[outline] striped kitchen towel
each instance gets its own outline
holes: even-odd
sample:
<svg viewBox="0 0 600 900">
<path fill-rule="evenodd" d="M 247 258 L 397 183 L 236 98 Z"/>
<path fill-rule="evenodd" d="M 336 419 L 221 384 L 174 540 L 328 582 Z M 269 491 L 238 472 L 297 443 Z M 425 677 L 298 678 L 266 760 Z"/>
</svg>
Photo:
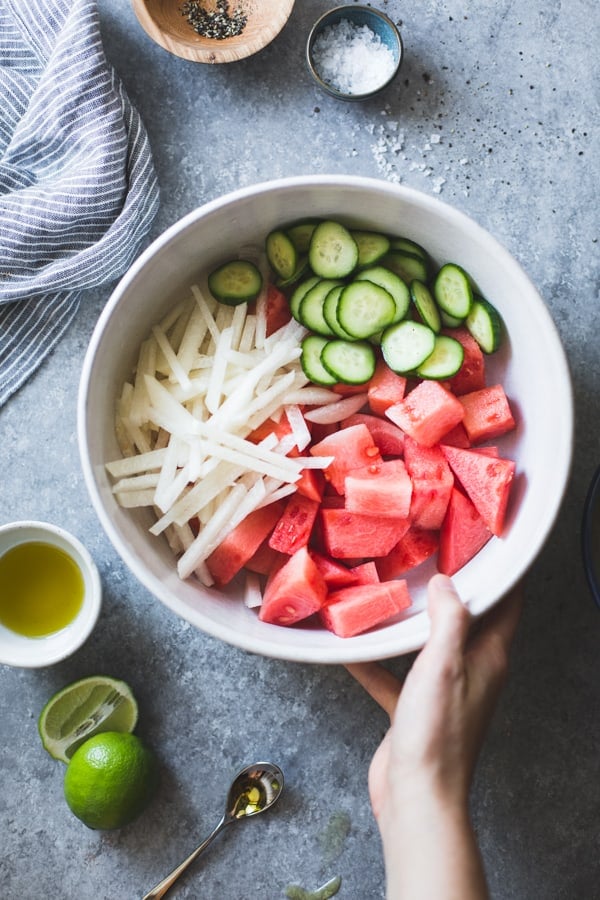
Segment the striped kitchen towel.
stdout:
<svg viewBox="0 0 600 900">
<path fill-rule="evenodd" d="M 0 0 L 0 406 L 26 380 L 64 333 L 76 313 L 82 292 L 119 277 L 134 259 L 158 209 L 158 190 L 147 134 L 118 77 L 104 55 L 95 0 Z"/>
</svg>

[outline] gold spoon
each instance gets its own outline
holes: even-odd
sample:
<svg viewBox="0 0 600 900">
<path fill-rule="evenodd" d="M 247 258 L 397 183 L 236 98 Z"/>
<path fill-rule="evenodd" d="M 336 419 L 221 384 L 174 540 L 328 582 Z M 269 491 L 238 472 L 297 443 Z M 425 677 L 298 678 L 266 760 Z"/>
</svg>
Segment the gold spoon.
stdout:
<svg viewBox="0 0 600 900">
<path fill-rule="evenodd" d="M 271 807 L 281 795 L 284 784 L 283 772 L 277 765 L 267 762 L 258 762 L 244 768 L 235 776 L 228 793 L 224 815 L 210 835 L 182 862 L 167 876 L 148 893 L 144 896 L 143 900 L 152 900 L 163 897 L 178 878 L 188 867 L 208 846 L 221 830 L 231 823 L 262 813 Z"/>
</svg>

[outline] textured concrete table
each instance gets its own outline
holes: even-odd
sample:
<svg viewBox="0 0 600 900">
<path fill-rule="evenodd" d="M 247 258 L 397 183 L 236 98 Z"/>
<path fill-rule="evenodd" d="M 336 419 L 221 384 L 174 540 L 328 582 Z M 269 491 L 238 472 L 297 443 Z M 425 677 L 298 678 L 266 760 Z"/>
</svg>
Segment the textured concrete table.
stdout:
<svg viewBox="0 0 600 900">
<path fill-rule="evenodd" d="M 600 618 L 588 594 L 580 562 L 579 527 L 586 486 L 599 460 L 598 241 L 598 95 L 591 63 L 600 39 L 598 7 L 587 0 L 482 0 L 466 15 L 464 2 L 427 0 L 413 7 L 395 0 L 378 3 L 402 26 L 406 55 L 400 78 L 383 94 L 368 103 L 341 104 L 317 91 L 304 68 L 304 44 L 311 21 L 334 3 L 299 0 L 283 33 L 253 59 L 219 67 L 199 66 L 170 56 L 148 40 L 124 0 L 99 0 L 105 45 L 149 129 L 163 197 L 153 237 L 194 207 L 232 189 L 280 176 L 309 173 L 352 173 L 400 182 L 455 204 L 493 232 L 523 263 L 554 315 L 572 365 L 578 417 L 573 475 L 561 515 L 528 580 L 528 601 L 514 651 L 512 677 L 485 747 L 473 792 L 473 811 L 494 898 L 588 900 L 600 897 L 600 856 L 598 852 L 600 718 L 598 664 Z M 172 896 L 213 900 L 280 900 L 290 882 L 314 889 L 336 873 L 342 876 L 341 898 L 364 900 L 385 896 L 379 839 L 368 804 L 366 781 L 369 760 L 385 729 L 385 717 L 340 668 L 299 665 L 253 657 L 205 636 L 172 615 L 135 582 L 103 535 L 82 482 L 76 442 L 76 397 L 81 364 L 92 329 L 112 286 L 86 296 L 73 327 L 41 369 L 0 412 L 0 522 L 29 518 L 53 521 L 77 534 L 95 555 L 104 581 L 105 601 L 99 624 L 86 645 L 69 660 L 46 670 L 24 671 L 0 667 L 0 893 L 5 900 L 127 900 L 141 896 L 191 850 L 219 819 L 228 778 L 239 766 L 262 756 L 283 765 L 288 791 L 276 811 L 223 835 Z M 116 833 L 90 832 L 71 815 L 62 799 L 62 766 L 46 755 L 37 738 L 36 719 L 50 693 L 72 680 L 99 671 L 127 679 L 141 701 L 140 734 L 156 749 L 162 767 L 162 785 L 157 800 L 141 820 Z M 407 659 L 390 663 L 400 672 Z"/>
</svg>

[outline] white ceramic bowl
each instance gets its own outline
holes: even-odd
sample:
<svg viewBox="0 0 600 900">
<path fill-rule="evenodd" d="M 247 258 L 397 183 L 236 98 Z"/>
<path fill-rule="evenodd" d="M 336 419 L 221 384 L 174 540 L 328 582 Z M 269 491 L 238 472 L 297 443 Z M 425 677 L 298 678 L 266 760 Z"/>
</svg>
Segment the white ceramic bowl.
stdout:
<svg viewBox="0 0 600 900">
<path fill-rule="evenodd" d="M 224 196 L 192 212 L 165 232 L 142 255 L 118 285 L 98 321 L 84 363 L 80 388 L 78 434 L 84 475 L 95 509 L 114 547 L 139 580 L 168 607 L 205 632 L 248 651 L 283 659 L 326 664 L 386 658 L 415 650 L 424 644 L 429 628 L 424 606 L 426 581 L 433 572 L 432 562 L 419 567 L 408 579 L 415 605 L 406 620 L 346 640 L 323 630 L 301 627 L 285 628 L 264 623 L 236 597 L 179 581 L 167 542 L 148 535 L 149 515 L 121 509 L 115 501 L 103 464 L 119 455 L 113 424 L 115 399 L 135 362 L 140 343 L 176 297 L 204 270 L 245 244 L 259 242 L 274 227 L 301 217 L 338 217 L 349 223 L 410 237 L 426 247 L 439 264 L 454 260 L 470 272 L 483 294 L 498 307 L 507 327 L 508 341 L 488 362 L 488 381 L 502 380 L 518 423 L 516 431 L 502 440 L 503 452 L 516 460 L 517 470 L 503 539 L 492 539 L 477 556 L 454 577 L 459 592 L 475 614 L 484 612 L 521 578 L 541 548 L 558 513 L 570 469 L 573 433 L 573 403 L 569 370 L 555 326 L 538 292 L 512 256 L 486 231 L 463 214 L 432 197 L 382 181 L 346 176 L 306 176 L 265 183 Z"/>
<path fill-rule="evenodd" d="M 33 521 L 21 521 L 0 526 L 0 557 L 17 546 L 27 543 L 41 543 L 53 545 L 68 555 L 78 567 L 83 577 L 83 600 L 80 611 L 68 625 L 53 633 L 38 637 L 27 637 L 16 633 L 0 623 L 0 663 L 22 668 L 39 668 L 56 663 L 72 654 L 85 642 L 95 625 L 100 611 L 102 594 L 100 577 L 96 566 L 89 552 L 75 537 L 59 527 L 48 523 Z"/>
</svg>

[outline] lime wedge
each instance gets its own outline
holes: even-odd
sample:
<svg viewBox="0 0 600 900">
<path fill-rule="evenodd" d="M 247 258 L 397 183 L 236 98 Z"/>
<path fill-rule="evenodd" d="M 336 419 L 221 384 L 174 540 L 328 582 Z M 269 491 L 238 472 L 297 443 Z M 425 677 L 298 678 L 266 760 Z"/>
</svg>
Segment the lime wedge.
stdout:
<svg viewBox="0 0 600 900">
<path fill-rule="evenodd" d="M 52 696 L 42 710 L 38 720 L 38 728 L 43 746 L 53 758 L 68 763 L 79 746 L 92 736 L 101 732 L 132 732 L 137 722 L 138 710 L 136 701 L 130 688 L 125 682 L 106 676 L 90 676 L 77 681 L 65 687 Z"/>
</svg>

